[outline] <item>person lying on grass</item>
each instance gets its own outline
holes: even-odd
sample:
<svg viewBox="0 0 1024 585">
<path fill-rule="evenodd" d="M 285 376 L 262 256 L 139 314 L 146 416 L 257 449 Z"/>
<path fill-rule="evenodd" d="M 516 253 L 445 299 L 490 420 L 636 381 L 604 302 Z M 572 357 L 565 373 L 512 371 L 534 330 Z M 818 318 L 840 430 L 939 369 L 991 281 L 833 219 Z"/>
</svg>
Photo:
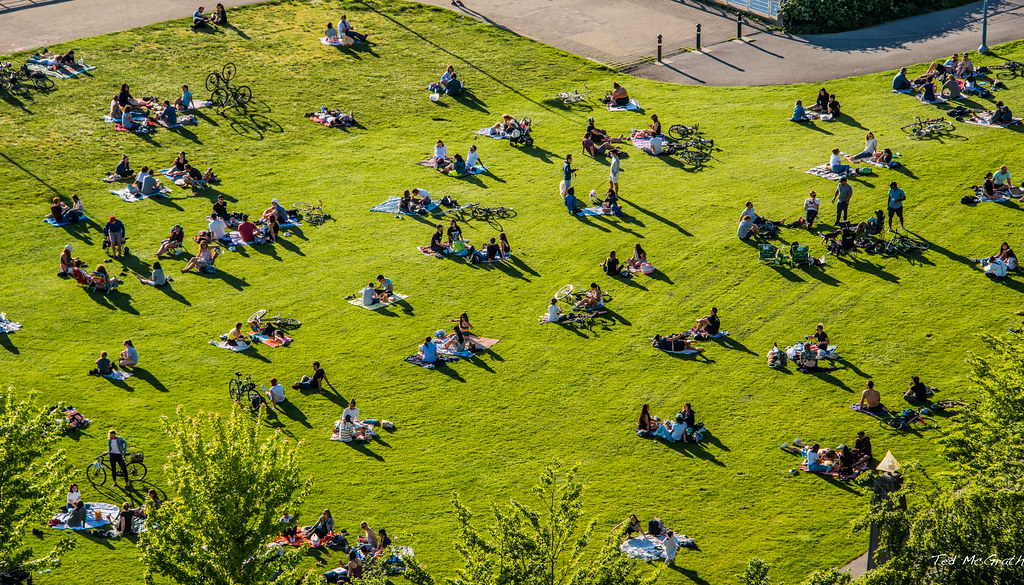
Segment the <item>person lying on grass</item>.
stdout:
<svg viewBox="0 0 1024 585">
<path fill-rule="evenodd" d="M 122 368 L 133 368 L 137 366 L 139 362 L 139 355 L 131 339 L 127 339 L 123 343 L 124 348 L 119 357 L 118 365 Z"/>
<path fill-rule="evenodd" d="M 611 250 L 606 260 L 599 265 L 604 273 L 608 276 L 620 276 L 625 271 L 624 268 L 617 258 L 615 250 Z"/>
<path fill-rule="evenodd" d="M 102 351 L 99 358 L 95 363 L 96 367 L 88 372 L 88 375 L 93 376 L 106 376 L 112 373 L 113 371 L 118 369 L 117 365 L 112 362 L 108 359 L 108 355 L 106 351 Z"/>
<path fill-rule="evenodd" d="M 328 110 L 326 106 L 322 106 L 321 111 L 304 114 L 308 117 L 327 127 L 349 127 L 356 124 L 353 111 L 351 110 L 346 114 L 337 109 Z"/>
<path fill-rule="evenodd" d="M 467 171 L 467 167 L 466 163 L 460 154 L 456 153 L 452 162 L 444 166 L 438 166 L 438 171 L 446 175 L 452 174 L 457 175 L 464 175 Z"/>
<path fill-rule="evenodd" d="M 334 391 L 333 385 L 329 380 L 324 369 L 320 367 L 320 364 L 317 360 L 312 363 L 314 371 L 312 377 L 304 375 L 299 381 L 293 384 L 293 388 L 298 389 L 311 389 L 316 390 L 321 394 L 325 393 L 323 387 L 324 382 Z"/>
<path fill-rule="evenodd" d="M 659 334 L 655 335 L 652 342 L 652 347 L 656 349 L 668 352 L 678 352 L 690 350 L 700 352 L 703 348 L 693 346 L 687 338 L 685 333 L 683 334 L 672 334 L 664 337 Z"/>
<path fill-rule="evenodd" d="M 257 317 L 248 323 L 251 331 L 272 339 L 275 339 L 283 343 L 287 342 L 287 338 L 282 330 L 275 328 L 270 322 L 264 325 L 258 317 Z"/>
<path fill-rule="evenodd" d="M 866 388 L 862 393 L 862 397 L 859 406 L 860 410 L 875 414 L 879 414 L 884 412 L 888 409 L 881 403 L 881 397 L 880 392 L 875 389 L 873 379 L 867 382 Z"/>
<path fill-rule="evenodd" d="M 417 354 L 421 361 L 427 364 L 434 364 L 437 360 L 437 346 L 433 341 L 431 336 L 427 336 L 423 344 L 419 346 L 419 350 Z"/>
<path fill-rule="evenodd" d="M 168 281 L 159 261 L 155 261 L 152 266 L 152 271 L 149 279 L 144 279 L 141 275 L 135 274 L 141 283 L 149 286 L 158 287 L 166 285 Z"/>
<path fill-rule="evenodd" d="M 237 322 L 233 328 L 227 333 L 220 336 L 221 340 L 225 341 L 230 347 L 238 347 L 242 345 L 251 345 L 251 340 L 247 334 L 243 330 L 243 325 L 241 322 Z"/>
<path fill-rule="evenodd" d="M 199 243 L 199 250 L 195 256 L 193 256 L 181 270 L 182 273 L 190 272 L 193 268 L 200 269 L 204 269 L 214 266 L 216 259 L 220 253 L 220 247 L 212 246 L 205 240 Z"/>
<path fill-rule="evenodd" d="M 149 166 L 143 166 L 135 180 L 128 188 L 131 193 L 138 195 L 152 195 L 160 191 L 160 183 L 151 173 Z"/>
</svg>

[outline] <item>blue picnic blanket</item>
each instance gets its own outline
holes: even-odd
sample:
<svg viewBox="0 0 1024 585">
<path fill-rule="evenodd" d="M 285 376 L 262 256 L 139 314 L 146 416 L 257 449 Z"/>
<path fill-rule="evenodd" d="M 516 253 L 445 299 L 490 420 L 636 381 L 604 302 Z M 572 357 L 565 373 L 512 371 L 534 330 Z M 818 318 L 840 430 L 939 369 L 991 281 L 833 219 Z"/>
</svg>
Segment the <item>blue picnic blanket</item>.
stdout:
<svg viewBox="0 0 1024 585">
<path fill-rule="evenodd" d="M 55 221 L 52 217 L 44 218 L 45 222 L 54 227 L 65 227 L 72 224 L 78 222 L 63 222 L 59 223 Z M 82 216 L 79 221 L 89 219 L 85 216 Z"/>
<path fill-rule="evenodd" d="M 400 197 L 396 196 L 391 196 L 386 201 L 371 208 L 370 211 L 377 212 L 381 212 L 395 214 L 418 215 L 414 213 L 405 211 L 399 211 L 399 207 Z M 432 212 L 438 208 L 439 204 L 433 200 L 430 205 L 426 208 L 428 212 Z"/>
</svg>

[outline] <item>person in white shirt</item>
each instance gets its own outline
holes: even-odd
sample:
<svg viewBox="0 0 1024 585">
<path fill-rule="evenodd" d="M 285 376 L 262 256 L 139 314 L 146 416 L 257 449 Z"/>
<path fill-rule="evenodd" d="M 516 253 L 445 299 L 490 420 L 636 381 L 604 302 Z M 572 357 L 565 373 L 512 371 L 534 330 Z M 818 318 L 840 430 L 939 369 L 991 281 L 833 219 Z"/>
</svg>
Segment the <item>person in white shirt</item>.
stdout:
<svg viewBox="0 0 1024 585">
<path fill-rule="evenodd" d="M 77 502 L 81 500 L 81 494 L 78 485 L 73 483 L 70 487 L 69 492 L 67 496 L 67 506 L 68 510 L 74 508 Z"/>
<path fill-rule="evenodd" d="M 817 198 L 815 191 L 812 190 L 807 199 L 805 199 L 804 205 L 806 226 L 809 230 L 811 228 L 817 216 L 820 203 L 820 199 Z"/>
<path fill-rule="evenodd" d="M 877 141 L 872 132 L 868 132 L 866 136 L 864 150 L 858 154 L 845 157 L 852 162 L 856 162 L 863 159 L 867 159 L 873 156 L 877 150 Z"/>
<path fill-rule="evenodd" d="M 350 416 L 350 420 L 354 423 L 358 422 L 361 420 L 359 416 L 359 410 L 356 406 L 356 402 L 355 399 L 351 399 L 348 407 L 343 412 L 343 419 Z"/>
<path fill-rule="evenodd" d="M 668 530 L 666 533 L 665 538 L 662 544 L 666 556 L 665 561 L 665 565 L 674 565 L 674 559 L 675 559 L 678 547 L 678 543 L 672 530 Z"/>
<path fill-rule="evenodd" d="M 842 175 L 850 170 L 850 165 L 842 164 L 842 159 L 838 148 L 833 148 L 829 164 L 831 172 Z"/>
<path fill-rule="evenodd" d="M 433 158 L 436 167 L 449 162 L 448 151 L 442 140 L 439 139 L 434 147 Z"/>
<path fill-rule="evenodd" d="M 213 238 L 217 240 L 222 240 L 227 239 L 227 224 L 216 214 L 212 214 L 209 224 L 209 229 Z"/>
<path fill-rule="evenodd" d="M 374 288 L 374 285 L 371 281 L 361 292 L 363 305 L 367 307 L 374 304 L 378 301 L 379 297 Z"/>
<path fill-rule="evenodd" d="M 551 303 L 548 308 L 548 316 L 549 322 L 554 323 L 559 321 L 562 316 L 562 312 L 557 303 L 558 303 L 557 299 L 551 298 Z"/>
<path fill-rule="evenodd" d="M 470 169 L 476 166 L 480 161 L 477 151 L 476 145 L 471 145 L 465 161 L 467 169 Z"/>
<path fill-rule="evenodd" d="M 650 139 L 648 147 L 643 148 L 644 151 L 655 156 L 663 154 L 663 143 L 662 139 L 658 136 L 654 136 Z"/>
<path fill-rule="evenodd" d="M 411 190 L 412 201 L 420 205 L 427 206 L 431 203 L 431 197 L 428 191 L 424 189 L 415 188 Z"/>
<path fill-rule="evenodd" d="M 275 408 L 277 404 L 285 401 L 285 391 L 283 385 L 281 385 L 275 377 L 270 379 L 271 387 L 268 391 L 265 386 L 261 386 L 266 396 L 271 409 Z"/>
</svg>

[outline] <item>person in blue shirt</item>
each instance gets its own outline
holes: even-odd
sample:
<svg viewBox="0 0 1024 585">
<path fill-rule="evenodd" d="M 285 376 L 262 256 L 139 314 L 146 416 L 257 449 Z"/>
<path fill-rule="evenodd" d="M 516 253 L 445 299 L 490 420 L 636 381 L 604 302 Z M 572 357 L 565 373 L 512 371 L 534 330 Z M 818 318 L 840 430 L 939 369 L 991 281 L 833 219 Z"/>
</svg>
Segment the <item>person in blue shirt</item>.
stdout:
<svg viewBox="0 0 1024 585">
<path fill-rule="evenodd" d="M 182 94 L 180 98 L 176 99 L 175 104 L 178 109 L 184 111 L 194 107 L 193 98 L 192 94 L 187 85 L 182 85 L 181 90 L 182 90 Z"/>
<path fill-rule="evenodd" d="M 166 126 L 171 127 L 177 125 L 178 121 L 177 116 L 177 108 L 170 104 L 169 100 L 164 100 L 164 108 L 158 118 L 163 121 Z"/>
<path fill-rule="evenodd" d="M 110 216 L 107 223 L 104 226 L 103 232 L 105 237 L 110 243 L 111 251 L 113 256 L 119 256 L 123 255 L 123 247 L 125 239 L 125 228 L 124 224 L 113 216 Z"/>
<path fill-rule="evenodd" d="M 571 186 L 564 194 L 564 203 L 569 213 L 573 215 L 578 214 L 580 210 L 577 198 L 574 195 L 574 190 Z"/>
<path fill-rule="evenodd" d="M 454 156 L 454 161 L 450 164 L 437 170 L 446 175 L 451 174 L 456 176 L 460 176 L 467 173 L 467 168 L 466 163 L 460 154 L 456 153 Z"/>
<path fill-rule="evenodd" d="M 418 354 L 422 362 L 428 364 L 428 367 L 433 367 L 437 360 L 437 346 L 432 340 L 432 336 L 427 336 L 424 343 L 420 346 Z"/>
<path fill-rule="evenodd" d="M 461 94 L 462 90 L 462 86 L 461 82 L 457 77 L 457 73 L 452 73 L 451 77 L 445 85 L 445 93 L 450 96 L 457 96 Z"/>
<path fill-rule="evenodd" d="M 121 125 L 124 129 L 129 131 L 133 131 L 141 127 L 140 125 L 134 121 L 132 114 L 131 106 L 125 106 L 122 114 Z"/>
<path fill-rule="evenodd" d="M 937 101 L 935 93 L 935 87 L 934 82 L 931 78 L 924 83 L 922 89 L 924 93 L 920 96 L 920 100 L 927 103 Z"/>
<path fill-rule="evenodd" d="M 903 67 L 897 75 L 892 79 L 892 89 L 898 91 L 904 91 L 912 89 L 912 85 L 906 76 L 907 68 Z"/>
<path fill-rule="evenodd" d="M 571 167 L 572 159 L 572 154 L 565 155 L 566 156 L 562 171 L 563 171 L 563 175 L 564 189 L 569 190 L 571 187 L 571 182 L 573 174 L 579 169 Z"/>
<path fill-rule="evenodd" d="M 806 115 L 805 110 L 802 104 L 802 100 L 797 100 L 795 104 L 791 121 L 798 122 L 804 122 L 810 120 Z"/>
<path fill-rule="evenodd" d="M 193 24 L 190 26 L 194 29 L 203 27 L 207 27 L 208 19 L 203 13 L 205 8 L 201 6 L 193 13 Z"/>
<path fill-rule="evenodd" d="M 890 189 L 888 193 L 888 218 L 889 232 L 893 232 L 892 222 L 894 214 L 899 217 L 900 225 L 902 229 L 906 229 L 904 225 L 903 210 L 903 203 L 906 198 L 904 191 L 898 188 L 897 181 L 890 182 Z"/>
</svg>

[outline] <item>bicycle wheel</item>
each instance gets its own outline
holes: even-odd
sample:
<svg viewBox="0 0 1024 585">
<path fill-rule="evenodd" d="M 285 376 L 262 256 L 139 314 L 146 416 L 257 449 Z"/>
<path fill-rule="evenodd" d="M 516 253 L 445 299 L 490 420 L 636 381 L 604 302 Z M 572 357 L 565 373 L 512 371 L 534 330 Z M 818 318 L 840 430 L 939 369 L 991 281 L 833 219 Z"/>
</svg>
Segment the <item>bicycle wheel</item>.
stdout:
<svg viewBox="0 0 1024 585">
<path fill-rule="evenodd" d="M 127 481 L 141 481 L 146 477 L 148 470 L 146 466 L 140 462 L 135 463 L 128 463 L 126 467 L 128 474 Z"/>
<path fill-rule="evenodd" d="M 311 203 L 299 201 L 294 204 L 294 208 L 299 210 L 300 212 L 307 213 L 312 211 L 314 207 Z"/>
<path fill-rule="evenodd" d="M 48 91 L 54 89 L 55 85 L 54 81 L 49 77 L 46 76 L 42 77 L 33 77 L 32 80 L 35 89 L 43 91 Z"/>
<path fill-rule="evenodd" d="M 948 120 L 940 120 L 934 124 L 937 130 L 945 132 L 951 131 L 955 128 L 953 124 Z"/>
<path fill-rule="evenodd" d="M 909 423 L 911 427 L 915 430 L 922 431 L 937 428 L 938 424 L 933 420 L 929 418 L 919 416 L 913 420 Z"/>
<path fill-rule="evenodd" d="M 88 465 L 86 469 L 86 476 L 91 485 L 95 487 L 104 485 L 107 478 L 106 468 L 102 463 L 102 459 L 97 459 L 96 461 Z"/>
<path fill-rule="evenodd" d="M 319 225 L 323 223 L 326 219 L 324 214 L 318 212 L 312 211 L 314 212 L 303 213 L 303 220 L 312 225 Z"/>
<path fill-rule="evenodd" d="M 212 72 L 207 76 L 205 84 L 207 90 L 213 92 L 221 88 L 223 84 L 223 79 L 220 74 L 216 72 Z"/>
<path fill-rule="evenodd" d="M 554 295 L 556 300 L 561 300 L 569 295 L 573 292 L 573 285 L 569 284 L 559 289 Z"/>
<path fill-rule="evenodd" d="M 919 239 L 903 236 L 901 240 L 901 244 L 906 247 L 911 249 L 920 251 L 927 250 L 931 245 L 926 241 Z"/>
<path fill-rule="evenodd" d="M 883 428 L 889 430 L 902 430 L 906 425 L 905 421 L 901 418 L 895 417 L 887 417 L 879 420 L 879 425 Z"/>
<path fill-rule="evenodd" d="M 236 100 L 240 106 L 244 106 L 250 103 L 252 99 L 252 93 L 251 89 L 247 86 L 240 86 L 237 90 Z"/>
<path fill-rule="evenodd" d="M 1012 79 L 1016 78 L 1019 74 L 1019 69 L 1015 68 L 1006 68 L 1006 69 L 995 74 L 998 79 Z"/>
<path fill-rule="evenodd" d="M 502 219 L 507 219 L 515 217 L 517 213 L 513 208 L 500 207 L 497 211 L 497 216 Z"/>
<path fill-rule="evenodd" d="M 260 319 L 267 313 L 267 309 L 260 309 L 248 318 L 247 322 L 251 322 Z"/>
<path fill-rule="evenodd" d="M 668 135 L 675 138 L 682 139 L 686 137 L 691 133 L 691 129 L 684 125 L 672 125 L 669 129 Z"/>
<path fill-rule="evenodd" d="M 484 220 L 489 219 L 492 214 L 490 209 L 481 207 L 474 207 L 471 212 L 473 219 Z"/>
<path fill-rule="evenodd" d="M 223 80 L 228 82 L 232 80 L 235 76 L 236 72 L 236 67 L 233 62 L 229 62 L 223 66 L 221 77 L 222 76 Z"/>
<path fill-rule="evenodd" d="M 265 403 L 265 397 L 261 393 L 251 389 L 246 392 L 244 396 L 244 402 L 242 402 L 242 406 L 251 412 L 255 412 Z"/>
<path fill-rule="evenodd" d="M 301 322 L 299 320 L 290 318 L 281 318 L 279 317 L 271 321 L 276 327 L 283 328 L 295 328 L 301 326 Z"/>
<path fill-rule="evenodd" d="M 228 94 L 223 88 L 218 88 L 212 91 L 210 99 L 214 106 L 219 107 L 217 108 L 225 107 L 227 103 L 229 98 Z"/>
<path fill-rule="evenodd" d="M 13 95 L 23 97 L 28 95 L 29 91 L 29 86 L 19 80 L 15 79 L 9 82 L 9 86 L 8 91 Z"/>
<path fill-rule="evenodd" d="M 242 380 L 236 378 L 229 381 L 229 398 L 234 401 L 237 401 L 242 392 L 242 387 L 243 383 Z"/>
</svg>

